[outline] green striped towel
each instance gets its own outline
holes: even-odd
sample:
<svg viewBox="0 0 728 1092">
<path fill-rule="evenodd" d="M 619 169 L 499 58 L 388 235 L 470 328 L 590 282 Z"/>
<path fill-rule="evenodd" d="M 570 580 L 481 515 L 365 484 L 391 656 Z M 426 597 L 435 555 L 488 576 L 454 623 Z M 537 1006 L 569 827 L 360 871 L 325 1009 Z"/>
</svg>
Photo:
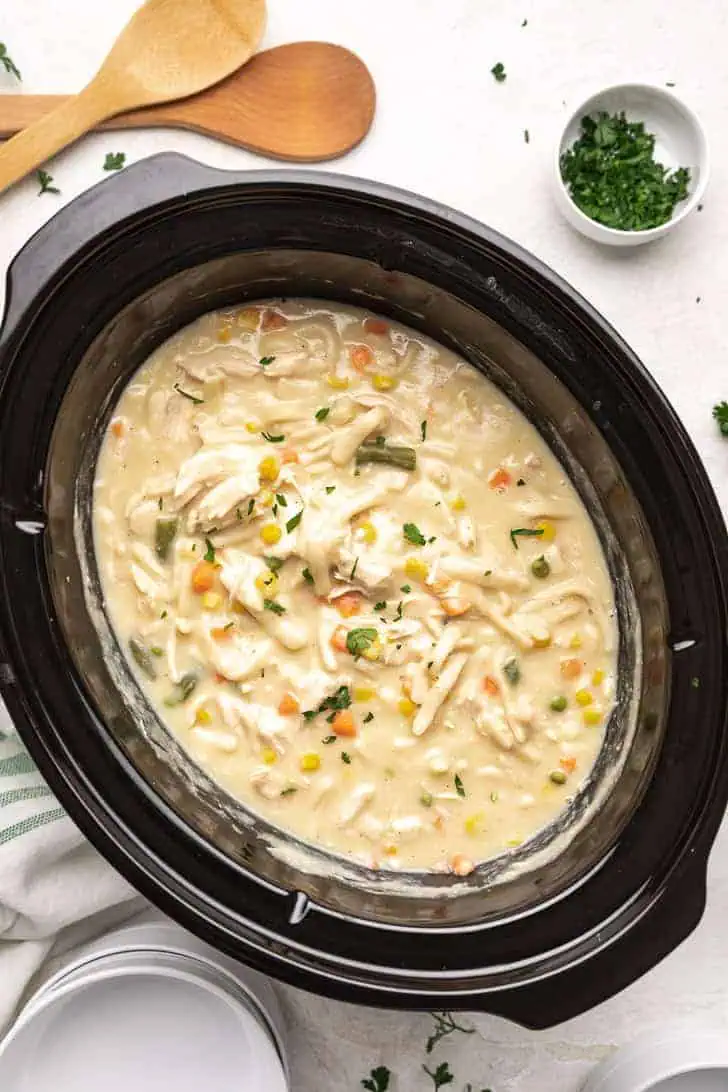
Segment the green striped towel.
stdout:
<svg viewBox="0 0 728 1092">
<path fill-rule="evenodd" d="M 61 808 L 14 731 L 4 706 L 0 703 L 0 1033 L 10 1021 L 28 985 L 46 959 L 103 931 L 112 922 L 138 909 L 139 899 L 125 881 L 97 854 Z"/>
</svg>

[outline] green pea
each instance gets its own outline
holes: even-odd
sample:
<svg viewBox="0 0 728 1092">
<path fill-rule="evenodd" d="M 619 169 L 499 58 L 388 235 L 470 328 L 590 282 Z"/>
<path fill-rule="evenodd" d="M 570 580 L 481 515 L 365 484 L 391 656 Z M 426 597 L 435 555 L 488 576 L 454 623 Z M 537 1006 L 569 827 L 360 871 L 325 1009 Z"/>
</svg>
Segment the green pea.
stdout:
<svg viewBox="0 0 728 1092">
<path fill-rule="evenodd" d="M 550 564 L 542 554 L 531 563 L 531 570 L 534 576 L 540 579 L 544 579 L 550 575 L 551 569 Z"/>
<path fill-rule="evenodd" d="M 429 792 L 426 791 L 421 794 L 420 803 L 425 807 L 431 807 L 433 802 L 433 795 Z"/>
<path fill-rule="evenodd" d="M 559 785 L 565 784 L 567 780 L 567 776 L 565 772 L 561 770 L 554 770 L 550 772 L 549 777 L 552 783 Z"/>
<path fill-rule="evenodd" d="M 559 695 L 551 699 L 550 703 L 550 709 L 555 712 L 563 712 L 567 707 L 567 700 L 565 696 Z"/>
</svg>

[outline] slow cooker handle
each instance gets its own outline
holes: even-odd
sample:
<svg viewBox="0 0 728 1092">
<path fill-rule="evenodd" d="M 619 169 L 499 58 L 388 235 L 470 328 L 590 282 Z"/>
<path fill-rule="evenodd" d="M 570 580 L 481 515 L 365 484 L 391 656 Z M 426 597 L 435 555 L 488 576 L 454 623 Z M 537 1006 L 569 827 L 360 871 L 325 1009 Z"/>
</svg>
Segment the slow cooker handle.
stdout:
<svg viewBox="0 0 728 1092">
<path fill-rule="evenodd" d="M 118 230 L 120 223 L 129 216 L 136 216 L 146 208 L 165 201 L 183 198 L 190 192 L 231 183 L 237 173 L 210 167 L 177 153 L 162 153 L 139 161 L 81 194 L 62 209 L 31 238 L 13 259 L 7 271 L 5 307 L 0 333 L 0 350 L 18 328 L 28 305 L 46 288 L 46 300 L 58 283 L 67 261 L 80 261 L 88 251 L 102 243 L 105 232 L 113 227 Z"/>
<path fill-rule="evenodd" d="M 474 1005 L 475 1009 L 502 1016 L 535 1031 L 548 1029 L 579 1016 L 630 986 L 667 956 L 692 933 L 701 920 L 706 904 L 707 852 L 706 856 L 691 859 L 689 867 L 670 879 L 668 887 L 663 888 L 652 907 L 615 942 L 601 949 L 591 958 L 563 972 L 534 984 L 499 994 L 496 1003 L 485 994 L 482 1006 Z"/>
</svg>

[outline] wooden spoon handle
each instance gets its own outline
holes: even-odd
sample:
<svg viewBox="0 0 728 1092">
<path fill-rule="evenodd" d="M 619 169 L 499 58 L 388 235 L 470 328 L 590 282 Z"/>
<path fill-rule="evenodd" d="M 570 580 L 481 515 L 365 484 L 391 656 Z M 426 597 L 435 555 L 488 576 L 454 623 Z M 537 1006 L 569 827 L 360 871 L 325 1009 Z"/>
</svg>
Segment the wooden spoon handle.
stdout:
<svg viewBox="0 0 728 1092">
<path fill-rule="evenodd" d="M 72 100 L 74 96 L 60 95 L 22 95 L 2 94 L 0 98 L 0 139 L 7 139 L 35 124 L 50 113 Z M 131 110 L 100 122 L 93 128 L 110 131 L 168 125 L 173 126 L 179 125 L 177 104 L 173 103 Z"/>
<path fill-rule="evenodd" d="M 0 150 L 0 193 L 43 164 L 57 152 L 76 140 L 99 123 L 107 111 L 105 104 L 90 85 L 78 95 L 68 98 L 50 112 L 46 112 L 21 132 L 11 138 Z"/>
</svg>

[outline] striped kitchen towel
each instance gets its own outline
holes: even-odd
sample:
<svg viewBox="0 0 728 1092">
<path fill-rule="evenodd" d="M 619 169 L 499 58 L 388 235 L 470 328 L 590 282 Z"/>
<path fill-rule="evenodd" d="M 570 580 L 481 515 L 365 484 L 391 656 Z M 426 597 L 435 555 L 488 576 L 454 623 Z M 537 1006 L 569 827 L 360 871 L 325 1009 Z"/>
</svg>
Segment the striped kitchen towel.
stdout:
<svg viewBox="0 0 728 1092">
<path fill-rule="evenodd" d="M 97 935 L 140 908 L 140 900 L 133 890 L 86 841 L 57 802 L 14 730 L 7 713 L 0 701 L 0 1036 L 11 1020 L 28 986 L 46 959 Z"/>
</svg>

